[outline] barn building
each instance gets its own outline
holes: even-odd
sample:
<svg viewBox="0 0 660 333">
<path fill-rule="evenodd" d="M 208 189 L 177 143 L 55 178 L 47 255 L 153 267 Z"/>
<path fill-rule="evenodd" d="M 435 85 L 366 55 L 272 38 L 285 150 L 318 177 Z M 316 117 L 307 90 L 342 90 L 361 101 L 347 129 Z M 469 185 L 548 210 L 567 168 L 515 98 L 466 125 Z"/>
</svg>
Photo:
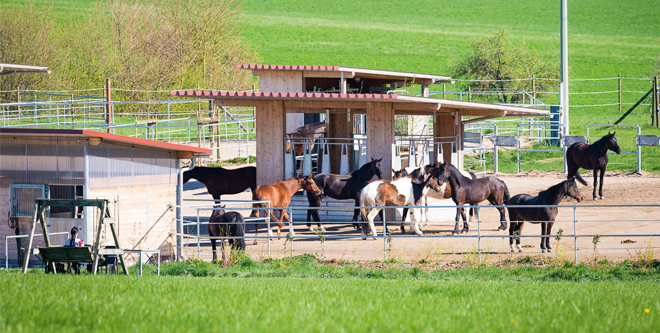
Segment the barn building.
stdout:
<svg viewBox="0 0 660 333">
<path fill-rule="evenodd" d="M 177 201 L 177 178 L 182 160 L 192 159 L 195 155 L 209 155 L 211 150 L 85 130 L 28 129 L 2 128 L 0 134 L 0 248 L 3 259 L 7 254 L 10 264 L 15 264 L 22 254 L 18 249 L 25 246 L 24 238 L 11 238 L 6 243 L 6 236 L 27 235 L 35 198 L 68 199 L 110 199 L 110 211 L 118 230 L 121 246 L 126 249 L 159 249 L 165 258 L 173 256 L 176 239 L 170 234 L 176 230 L 175 212 L 168 207 Z M 88 208 L 51 207 L 48 218 L 49 232 L 67 232 L 75 225 L 80 229 L 80 238 L 87 244 L 92 244 L 95 228 L 94 209 Z M 52 244 L 64 244 L 67 235 L 50 237 Z M 36 246 L 43 246 L 43 238 L 35 237 Z M 30 263 L 38 263 L 35 257 Z"/>
</svg>

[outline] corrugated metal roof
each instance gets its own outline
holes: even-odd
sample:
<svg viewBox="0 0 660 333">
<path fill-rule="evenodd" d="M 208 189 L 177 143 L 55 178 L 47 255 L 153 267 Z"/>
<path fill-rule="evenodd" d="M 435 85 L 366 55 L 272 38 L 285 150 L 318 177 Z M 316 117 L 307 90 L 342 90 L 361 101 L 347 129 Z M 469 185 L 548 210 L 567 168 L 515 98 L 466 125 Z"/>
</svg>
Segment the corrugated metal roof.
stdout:
<svg viewBox="0 0 660 333">
<path fill-rule="evenodd" d="M 171 96 L 199 97 L 230 97 L 249 99 L 330 99 L 353 100 L 357 99 L 388 100 L 397 99 L 399 95 L 395 94 L 355 94 L 349 93 L 345 94 L 337 93 L 318 93 L 296 92 L 264 92 L 242 91 L 201 91 L 181 90 L 179 91 L 171 91 Z"/>
<path fill-rule="evenodd" d="M 202 148 L 170 143 L 138 138 L 87 130 L 53 129 L 33 129 L 11 128 L 0 128 L 0 135 L 33 136 L 60 136 L 94 138 L 102 138 L 104 141 L 125 143 L 133 145 L 157 148 L 172 151 L 190 152 L 207 155 L 211 154 L 211 149 Z"/>
</svg>

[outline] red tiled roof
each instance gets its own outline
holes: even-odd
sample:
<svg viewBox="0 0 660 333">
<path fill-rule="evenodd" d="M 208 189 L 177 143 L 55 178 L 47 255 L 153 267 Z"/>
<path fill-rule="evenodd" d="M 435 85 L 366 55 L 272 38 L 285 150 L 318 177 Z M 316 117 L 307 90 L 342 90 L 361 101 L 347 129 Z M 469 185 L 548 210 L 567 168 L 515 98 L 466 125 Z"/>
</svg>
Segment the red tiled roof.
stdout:
<svg viewBox="0 0 660 333">
<path fill-rule="evenodd" d="M 238 69 L 276 70 L 295 70 L 318 71 L 338 71 L 340 67 L 338 66 L 315 66 L 293 65 L 273 65 L 251 64 L 240 64 L 235 66 Z"/>
<path fill-rule="evenodd" d="M 197 97 L 235 97 L 258 98 L 288 98 L 311 99 L 370 99 L 374 100 L 387 99 L 398 99 L 398 94 L 354 94 L 350 93 L 346 94 L 336 93 L 319 93 L 297 92 L 263 92 L 241 91 L 203 91 L 179 90 L 170 92 L 172 96 Z"/>
</svg>

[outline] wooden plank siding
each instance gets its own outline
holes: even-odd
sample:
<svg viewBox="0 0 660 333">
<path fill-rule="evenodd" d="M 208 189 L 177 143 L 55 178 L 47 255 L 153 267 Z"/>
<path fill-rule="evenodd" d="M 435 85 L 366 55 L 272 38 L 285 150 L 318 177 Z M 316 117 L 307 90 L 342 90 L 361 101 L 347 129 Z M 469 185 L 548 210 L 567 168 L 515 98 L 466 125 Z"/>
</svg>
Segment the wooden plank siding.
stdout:
<svg viewBox="0 0 660 333">
<path fill-rule="evenodd" d="M 284 173 L 284 146 L 285 128 L 284 123 L 285 113 L 285 109 L 282 101 L 278 101 L 262 102 L 260 101 L 256 103 L 255 120 L 255 125 L 257 129 L 256 138 L 257 185 L 267 185 L 283 179 Z"/>
<path fill-rule="evenodd" d="M 381 167 L 383 179 L 391 181 L 392 159 L 395 140 L 394 123 L 394 111 L 392 103 L 373 103 L 369 102 L 367 106 L 367 160 L 383 158 Z"/>
</svg>

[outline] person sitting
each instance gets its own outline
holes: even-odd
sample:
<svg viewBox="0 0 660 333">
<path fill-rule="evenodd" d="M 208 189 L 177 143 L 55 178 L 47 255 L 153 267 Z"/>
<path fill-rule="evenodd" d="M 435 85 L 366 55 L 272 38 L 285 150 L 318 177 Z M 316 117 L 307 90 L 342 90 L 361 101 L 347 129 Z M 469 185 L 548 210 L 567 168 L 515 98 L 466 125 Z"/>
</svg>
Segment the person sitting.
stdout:
<svg viewBox="0 0 660 333">
<path fill-rule="evenodd" d="M 78 227 L 76 226 L 75 226 L 71 229 L 70 234 L 70 238 L 66 240 L 65 247 L 74 247 L 83 246 L 83 241 L 77 238 L 79 231 Z M 80 264 L 78 263 L 73 263 L 72 262 L 71 267 L 74 271 L 76 274 L 80 274 Z"/>
</svg>

